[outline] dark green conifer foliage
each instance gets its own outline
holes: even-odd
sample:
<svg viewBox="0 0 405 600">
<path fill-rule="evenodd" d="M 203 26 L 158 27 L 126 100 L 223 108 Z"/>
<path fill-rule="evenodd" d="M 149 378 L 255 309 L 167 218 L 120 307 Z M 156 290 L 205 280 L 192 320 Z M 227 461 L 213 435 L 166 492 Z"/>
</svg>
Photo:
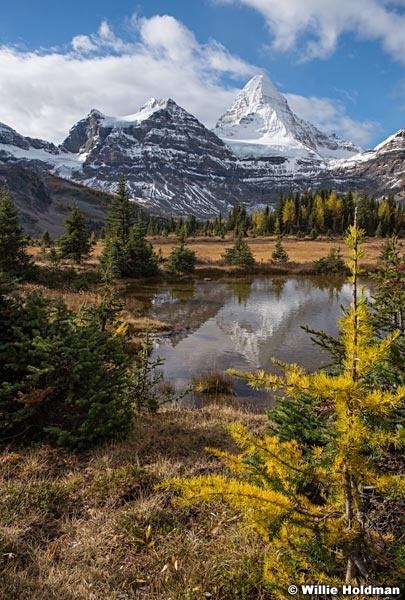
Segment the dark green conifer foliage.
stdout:
<svg viewBox="0 0 405 600">
<path fill-rule="evenodd" d="M 10 274 L 19 275 L 23 273 L 27 268 L 29 264 L 29 259 L 25 250 L 27 242 L 22 229 L 19 223 L 18 211 L 14 204 L 6 193 L 0 193 L 0 270 Z"/>
<path fill-rule="evenodd" d="M 273 262 L 281 264 L 285 264 L 289 261 L 289 257 L 286 251 L 283 246 L 280 238 L 278 238 L 275 246 L 275 250 L 273 252 L 271 257 Z"/>
<path fill-rule="evenodd" d="M 130 269 L 130 277 L 150 277 L 155 276 L 158 272 L 158 258 L 151 243 L 146 238 L 146 228 L 141 213 L 139 212 L 137 221 L 132 228 L 130 234 L 129 247 Z"/>
<path fill-rule="evenodd" d="M 379 388 L 394 388 L 399 385 L 405 384 L 405 374 L 404 370 L 405 358 L 405 253 L 400 250 L 397 238 L 387 239 L 383 247 L 379 259 L 377 272 L 374 276 L 375 282 L 375 292 L 373 298 L 373 324 L 378 334 L 382 336 L 391 331 L 399 330 L 401 334 L 390 347 L 389 360 L 382 365 L 376 365 L 374 376 L 374 385 Z M 405 401 L 398 422 L 403 424 L 405 417 Z"/>
<path fill-rule="evenodd" d="M 100 260 L 103 268 L 115 277 L 146 277 L 155 275 L 158 271 L 158 262 L 152 246 L 146 239 L 146 231 L 141 214 L 139 213 L 137 222 L 133 225 L 131 206 L 126 188 L 125 179 L 120 179 L 117 194 L 112 201 L 109 209 L 106 227 L 106 240 L 105 247 Z"/>
<path fill-rule="evenodd" d="M 378 310 L 376 317 L 379 328 L 384 328 L 388 330 L 399 329 L 405 335 L 405 254 L 400 252 L 397 238 L 395 237 L 387 240 L 383 246 L 378 263 L 378 270 L 375 276 L 376 286 L 376 292 L 374 299 L 378 306 Z"/>
<path fill-rule="evenodd" d="M 185 246 L 185 237 L 182 232 L 178 237 L 178 244 L 169 255 L 167 263 L 169 271 L 174 274 L 182 274 L 193 273 L 195 269 L 196 259 L 196 255 L 194 251 Z"/>
<path fill-rule="evenodd" d="M 91 312 L 82 313 L 80 320 L 62 305 L 53 304 L 38 294 L 32 294 L 24 298 L 11 296 L 9 286 L 3 279 L 0 283 L 0 439 L 6 444 L 35 440 L 47 440 L 62 447 L 81 450 L 108 439 L 124 436 L 129 430 L 132 420 L 131 401 L 127 394 L 129 358 L 124 351 L 122 339 L 107 331 L 101 331 L 98 316 Z"/>
<path fill-rule="evenodd" d="M 90 241 L 85 220 L 83 215 L 75 203 L 73 205 L 66 219 L 64 225 L 64 235 L 58 242 L 61 258 L 66 258 L 71 259 L 78 263 L 90 253 Z"/>
<path fill-rule="evenodd" d="M 255 260 L 248 244 L 242 237 L 240 234 L 235 241 L 233 247 L 226 249 L 222 256 L 222 257 L 226 264 L 242 267 L 249 267 L 254 266 Z"/>
<path fill-rule="evenodd" d="M 116 237 L 123 245 L 128 244 L 131 227 L 133 223 L 131 206 L 128 193 L 126 187 L 126 180 L 121 178 L 118 184 L 117 193 L 112 200 L 108 212 L 106 235 Z"/>
<path fill-rule="evenodd" d="M 43 234 L 41 238 L 41 245 L 43 248 L 47 248 L 51 247 L 52 243 L 53 243 L 49 233 L 48 229 L 46 229 Z"/>
<path fill-rule="evenodd" d="M 341 252 L 339 248 L 332 248 L 327 255 L 313 262 L 314 269 L 318 273 L 335 273 L 344 272 L 346 269 L 346 265 Z"/>
</svg>

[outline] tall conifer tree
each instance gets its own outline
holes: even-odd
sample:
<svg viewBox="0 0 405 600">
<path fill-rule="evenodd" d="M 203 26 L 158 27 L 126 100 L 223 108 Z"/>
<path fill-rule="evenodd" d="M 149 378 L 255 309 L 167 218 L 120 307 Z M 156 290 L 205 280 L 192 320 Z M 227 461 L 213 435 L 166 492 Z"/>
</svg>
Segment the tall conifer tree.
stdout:
<svg viewBox="0 0 405 600">
<path fill-rule="evenodd" d="M 18 211 L 14 204 L 6 193 L 0 193 L 0 270 L 12 274 L 19 274 L 29 265 L 29 259 L 26 250 L 27 242 L 19 222 Z"/>
<path fill-rule="evenodd" d="M 141 214 L 138 212 L 138 219 L 134 226 L 132 215 L 132 209 L 127 190 L 125 178 L 121 178 L 118 185 L 117 195 L 113 199 L 109 208 L 106 226 L 106 241 L 104 250 L 100 259 L 103 267 L 115 277 L 144 277 L 156 274 L 158 269 L 158 261 L 151 244 L 146 239 L 146 231 Z"/>
<path fill-rule="evenodd" d="M 75 203 L 71 209 L 69 214 L 66 219 L 64 225 L 64 235 L 59 241 L 59 246 L 61 258 L 68 258 L 80 263 L 84 257 L 88 255 L 90 250 L 90 243 L 85 220 L 83 215 Z"/>
</svg>

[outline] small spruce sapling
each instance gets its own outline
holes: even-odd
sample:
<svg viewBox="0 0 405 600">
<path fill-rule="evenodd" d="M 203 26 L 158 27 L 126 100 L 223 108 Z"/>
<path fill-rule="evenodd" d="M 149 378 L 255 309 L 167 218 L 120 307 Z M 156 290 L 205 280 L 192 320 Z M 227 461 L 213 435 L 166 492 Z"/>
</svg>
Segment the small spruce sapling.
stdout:
<svg viewBox="0 0 405 600">
<path fill-rule="evenodd" d="M 177 237 L 178 244 L 171 252 L 167 260 L 167 267 L 169 271 L 174 274 L 189 274 L 194 272 L 196 263 L 196 253 L 192 250 L 186 247 L 184 230 L 182 230 Z"/>
<path fill-rule="evenodd" d="M 273 263 L 280 264 L 287 264 L 289 261 L 289 257 L 284 247 L 283 246 L 280 238 L 278 238 L 275 247 L 274 251 L 272 253 L 271 259 Z"/>
<path fill-rule="evenodd" d="M 58 241 L 60 257 L 63 258 L 71 259 L 77 263 L 81 263 L 83 259 L 89 255 L 91 246 L 86 223 L 83 215 L 76 204 L 74 204 L 71 209 L 64 223 L 64 234 Z"/>
<path fill-rule="evenodd" d="M 234 266 L 245 268 L 252 267 L 255 262 L 253 255 L 249 246 L 246 240 L 240 234 L 236 239 L 233 246 L 230 248 L 226 249 L 222 256 L 225 263 Z"/>
</svg>

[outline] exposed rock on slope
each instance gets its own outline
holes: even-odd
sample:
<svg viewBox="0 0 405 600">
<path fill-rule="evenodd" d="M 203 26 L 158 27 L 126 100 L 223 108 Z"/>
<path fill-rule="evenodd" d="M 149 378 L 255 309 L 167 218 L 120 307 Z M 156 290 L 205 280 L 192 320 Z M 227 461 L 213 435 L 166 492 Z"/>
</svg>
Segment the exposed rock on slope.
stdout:
<svg viewBox="0 0 405 600">
<path fill-rule="evenodd" d="M 61 148 L 72 153 L 76 151 L 82 169 L 72 173 L 72 178 L 84 184 L 110 191 L 114 191 L 120 172 L 125 175 L 131 196 L 164 213 L 177 215 L 194 214 L 200 216 L 211 216 L 221 211 L 226 212 L 233 203 L 249 199 L 249 189 L 242 180 L 238 162 L 232 153 L 218 137 L 206 128 L 194 117 L 170 99 L 157 101 L 153 98 L 135 114 L 119 118 L 108 117 L 93 109 L 88 116 L 73 127 Z"/>
<path fill-rule="evenodd" d="M 405 196 L 405 128 L 397 132 L 371 150 L 366 151 L 353 157 L 352 159 L 332 162 L 330 166 L 330 181 L 337 190 L 344 190 L 348 188 L 361 190 L 376 196 L 393 195 L 402 200 Z"/>
</svg>

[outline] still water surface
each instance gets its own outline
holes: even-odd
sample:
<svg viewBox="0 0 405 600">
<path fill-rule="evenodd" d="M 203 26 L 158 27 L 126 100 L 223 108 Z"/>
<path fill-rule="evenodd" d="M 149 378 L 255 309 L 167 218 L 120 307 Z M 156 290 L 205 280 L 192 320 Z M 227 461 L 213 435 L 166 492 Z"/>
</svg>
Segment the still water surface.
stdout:
<svg viewBox="0 0 405 600">
<path fill-rule="evenodd" d="M 185 388 L 196 375 L 212 370 L 226 371 L 230 367 L 243 371 L 263 369 L 269 372 L 282 372 L 271 362 L 273 357 L 285 362 L 297 363 L 311 371 L 328 362 L 328 355 L 321 351 L 311 340 L 310 336 L 300 328 L 305 325 L 315 330 L 323 330 L 332 335 L 337 334 L 337 320 L 342 316 L 341 306 L 348 307 L 351 301 L 351 287 L 343 278 L 299 277 L 253 277 L 243 281 L 203 281 L 150 285 L 132 290 L 130 294 L 143 301 L 148 316 L 168 323 L 174 330 L 170 336 L 157 337 L 152 357 L 162 356 L 165 360 L 162 368 L 165 378 L 179 389 Z M 234 386 L 237 396 L 233 403 L 260 407 L 272 403 L 267 392 L 253 392 L 242 380 L 235 380 Z"/>
</svg>

